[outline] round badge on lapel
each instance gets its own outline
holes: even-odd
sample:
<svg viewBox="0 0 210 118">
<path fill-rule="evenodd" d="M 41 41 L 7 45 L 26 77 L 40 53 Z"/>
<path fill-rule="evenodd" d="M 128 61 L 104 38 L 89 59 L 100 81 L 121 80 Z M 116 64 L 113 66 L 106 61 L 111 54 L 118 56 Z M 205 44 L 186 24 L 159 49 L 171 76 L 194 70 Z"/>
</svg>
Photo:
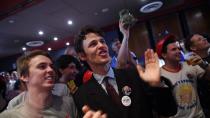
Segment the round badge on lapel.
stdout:
<svg viewBox="0 0 210 118">
<path fill-rule="evenodd" d="M 132 90 L 131 89 L 129 86 L 124 86 L 122 89 L 122 93 L 127 96 L 129 96 L 130 95 Z"/>
<path fill-rule="evenodd" d="M 128 96 L 123 96 L 121 100 L 122 104 L 127 107 L 128 106 L 132 105 L 131 104 L 131 98 Z"/>
</svg>

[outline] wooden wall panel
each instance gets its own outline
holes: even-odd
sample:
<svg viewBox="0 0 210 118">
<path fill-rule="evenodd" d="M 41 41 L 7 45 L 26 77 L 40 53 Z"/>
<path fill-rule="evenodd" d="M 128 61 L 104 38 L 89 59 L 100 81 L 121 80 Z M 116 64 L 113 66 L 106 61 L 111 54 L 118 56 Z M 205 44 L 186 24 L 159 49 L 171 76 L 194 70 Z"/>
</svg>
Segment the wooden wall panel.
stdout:
<svg viewBox="0 0 210 118">
<path fill-rule="evenodd" d="M 137 56 L 138 57 L 142 56 L 147 48 L 150 48 L 150 44 L 147 30 L 145 24 L 146 23 L 139 23 L 137 24 L 131 29 L 129 43 L 129 49 L 134 52 L 135 52 L 135 53 Z"/>
<path fill-rule="evenodd" d="M 178 40 L 181 40 L 183 36 L 181 29 L 181 27 L 178 15 L 177 13 L 173 13 L 175 14 L 171 14 L 159 17 L 156 18 L 151 20 L 152 30 L 153 30 L 153 34 L 155 41 L 156 42 L 164 36 L 163 34 L 166 34 L 163 32 L 167 32 L 166 31 L 173 34 L 177 37 Z"/>
<path fill-rule="evenodd" d="M 198 7 L 190 9 L 185 12 L 187 21 L 188 21 L 188 25 L 190 33 L 205 33 L 210 34 L 210 9 L 208 7 L 210 6 L 206 6 L 202 5 L 201 7 Z"/>
</svg>

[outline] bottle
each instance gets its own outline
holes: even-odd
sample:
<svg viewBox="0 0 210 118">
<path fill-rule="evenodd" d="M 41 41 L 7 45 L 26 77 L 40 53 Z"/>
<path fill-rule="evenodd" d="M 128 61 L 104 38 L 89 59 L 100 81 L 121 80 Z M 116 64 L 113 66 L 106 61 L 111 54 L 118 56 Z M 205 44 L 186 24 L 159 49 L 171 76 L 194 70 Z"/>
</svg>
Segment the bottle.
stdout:
<svg viewBox="0 0 210 118">
<path fill-rule="evenodd" d="M 124 26 L 122 26 L 126 29 L 127 29 L 132 26 L 137 22 L 137 19 L 135 18 L 134 17 L 129 11 L 130 10 L 124 9 L 119 12 L 120 20 L 123 24 L 124 22 Z"/>
</svg>

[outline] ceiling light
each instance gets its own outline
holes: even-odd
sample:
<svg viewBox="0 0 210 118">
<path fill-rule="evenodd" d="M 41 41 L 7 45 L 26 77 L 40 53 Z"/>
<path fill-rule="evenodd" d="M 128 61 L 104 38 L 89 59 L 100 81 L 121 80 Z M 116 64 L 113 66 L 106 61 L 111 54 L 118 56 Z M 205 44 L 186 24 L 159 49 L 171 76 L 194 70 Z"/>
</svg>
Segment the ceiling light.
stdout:
<svg viewBox="0 0 210 118">
<path fill-rule="evenodd" d="M 140 8 L 140 11 L 143 13 L 150 13 L 155 11 L 162 7 L 163 3 L 162 1 L 154 1 L 156 2 L 152 2 L 145 5 Z"/>
<path fill-rule="evenodd" d="M 103 13 L 110 11 L 109 10 L 109 8 L 105 8 L 101 10 Z"/>
<path fill-rule="evenodd" d="M 56 41 L 58 40 L 58 37 L 54 37 L 53 40 Z"/>
<path fill-rule="evenodd" d="M 201 12 L 197 12 L 195 15 L 196 18 L 198 18 L 202 17 L 202 13 Z"/>
<path fill-rule="evenodd" d="M 45 33 L 41 30 L 37 32 L 39 33 L 38 34 L 41 36 Z"/>
<path fill-rule="evenodd" d="M 41 46 L 45 43 L 42 41 L 30 41 L 25 44 L 30 47 L 36 47 Z"/>
<path fill-rule="evenodd" d="M 68 42 L 66 42 L 66 45 L 69 46 L 71 44 Z"/>
<path fill-rule="evenodd" d="M 22 50 L 25 51 L 26 51 L 26 47 L 22 47 Z"/>
<path fill-rule="evenodd" d="M 72 25 L 73 23 L 73 21 L 72 20 L 68 20 L 67 23 L 68 25 Z"/>
<path fill-rule="evenodd" d="M 12 24 L 13 22 L 14 24 L 14 20 L 9 20 L 8 22 Z"/>
<path fill-rule="evenodd" d="M 49 47 L 48 50 L 49 51 L 53 50 Z"/>
</svg>

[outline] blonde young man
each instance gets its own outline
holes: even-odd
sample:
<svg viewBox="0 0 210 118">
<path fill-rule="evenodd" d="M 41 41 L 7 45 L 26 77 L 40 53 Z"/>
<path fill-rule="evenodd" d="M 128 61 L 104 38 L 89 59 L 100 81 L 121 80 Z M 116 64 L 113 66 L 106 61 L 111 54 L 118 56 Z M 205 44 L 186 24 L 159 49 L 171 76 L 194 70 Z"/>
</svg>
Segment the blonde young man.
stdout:
<svg viewBox="0 0 210 118">
<path fill-rule="evenodd" d="M 62 96 L 64 97 L 53 95 L 51 91 L 55 83 L 55 77 L 56 77 L 54 68 L 53 67 L 53 63 L 51 58 L 47 52 L 41 51 L 37 50 L 39 51 L 33 51 L 28 54 L 21 56 L 17 61 L 17 69 L 21 80 L 26 84 L 27 88 L 26 97 L 24 101 L 18 105 L 11 109 L 3 112 L 4 113 L 0 114 L 0 118 L 29 118 L 27 117 L 34 118 L 49 118 L 47 117 L 54 118 L 76 118 L 77 116 L 77 112 L 76 107 L 72 98 L 67 96 Z M 86 118 L 90 118 L 95 115 L 95 112 L 90 110 L 86 108 L 85 112 L 91 114 L 89 115 L 85 115 Z M 96 112 L 97 114 L 96 113 L 97 118 L 99 118 L 104 114 L 100 113 L 100 114 Z"/>
</svg>

